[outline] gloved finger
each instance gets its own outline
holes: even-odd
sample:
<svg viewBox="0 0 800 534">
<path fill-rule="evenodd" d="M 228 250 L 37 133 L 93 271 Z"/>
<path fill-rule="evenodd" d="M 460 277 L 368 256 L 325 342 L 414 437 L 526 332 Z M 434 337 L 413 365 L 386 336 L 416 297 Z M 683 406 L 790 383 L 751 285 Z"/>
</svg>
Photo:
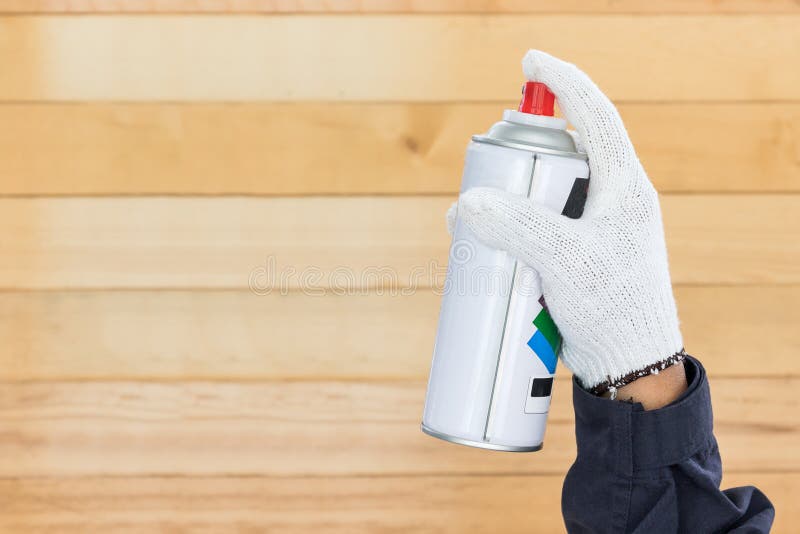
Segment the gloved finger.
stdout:
<svg viewBox="0 0 800 534">
<path fill-rule="evenodd" d="M 581 221 L 568 218 L 535 204 L 529 198 L 492 188 L 473 188 L 462 194 L 459 200 L 458 217 L 479 240 L 492 247 L 506 251 L 537 270 L 550 269 L 556 250 L 569 245 L 576 235 L 575 227 Z"/>
<path fill-rule="evenodd" d="M 540 51 L 530 50 L 523 59 L 523 69 L 527 78 L 544 83 L 553 91 L 566 118 L 576 129 L 588 155 L 592 178 L 590 191 L 594 191 L 592 203 L 603 202 L 598 198 L 607 194 L 620 194 L 629 190 L 631 182 L 644 177 L 643 173 L 634 172 L 641 167 L 623 123 L 614 105 L 589 77 L 575 66 Z"/>
<path fill-rule="evenodd" d="M 452 235 L 455 229 L 456 218 L 457 216 L 458 201 L 454 201 L 448 209 L 446 213 L 446 222 L 448 234 Z"/>
<path fill-rule="evenodd" d="M 587 75 L 574 65 L 556 58 L 542 51 L 531 50 L 523 57 L 523 70 L 528 79 L 546 84 L 555 95 L 562 111 L 567 119 L 578 131 L 585 145 L 590 158 L 603 156 L 605 151 L 611 149 L 618 151 L 622 149 L 634 152 L 621 119 L 615 107 L 608 98 Z"/>
</svg>

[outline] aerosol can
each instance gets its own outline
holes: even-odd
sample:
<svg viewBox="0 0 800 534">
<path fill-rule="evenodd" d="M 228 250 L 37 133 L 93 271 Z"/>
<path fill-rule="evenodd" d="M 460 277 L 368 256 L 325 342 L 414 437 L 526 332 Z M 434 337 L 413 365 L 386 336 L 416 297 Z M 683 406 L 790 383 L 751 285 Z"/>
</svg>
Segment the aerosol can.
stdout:
<svg viewBox="0 0 800 534">
<path fill-rule="evenodd" d="M 538 274 L 506 253 L 482 244 L 456 216 L 431 371 L 421 429 L 428 434 L 451 442 L 494 450 L 524 452 L 538 450 L 542 447 L 561 338 L 544 302 Z M 461 192 L 474 187 L 492 187 L 531 197 L 533 201 L 568 217 L 577 218 L 582 214 L 588 188 L 589 170 L 585 154 L 578 153 L 572 138 L 566 131 L 566 120 L 554 117 L 554 96 L 543 83 L 526 82 L 519 110 L 505 110 L 502 121 L 493 125 L 486 134 L 473 136 L 467 150 Z"/>
</svg>

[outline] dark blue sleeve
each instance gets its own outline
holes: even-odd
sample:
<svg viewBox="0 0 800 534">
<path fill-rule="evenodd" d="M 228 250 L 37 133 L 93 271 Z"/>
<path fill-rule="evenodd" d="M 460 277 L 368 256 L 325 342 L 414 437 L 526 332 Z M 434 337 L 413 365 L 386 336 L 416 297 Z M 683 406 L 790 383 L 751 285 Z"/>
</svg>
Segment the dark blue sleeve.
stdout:
<svg viewBox="0 0 800 534">
<path fill-rule="evenodd" d="M 643 534 L 732 532 L 744 534 L 769 532 L 774 518 L 774 508 L 765 495 L 755 487 L 741 487 L 721 491 L 719 487 L 722 472 L 721 461 L 713 431 L 711 400 L 705 370 L 696 359 L 687 358 L 685 362 L 689 389 L 675 402 L 658 410 L 644 411 L 641 404 L 609 400 L 591 395 L 574 382 L 573 389 L 578 455 L 565 479 L 562 497 L 562 511 L 569 533 L 639 533 Z"/>
</svg>

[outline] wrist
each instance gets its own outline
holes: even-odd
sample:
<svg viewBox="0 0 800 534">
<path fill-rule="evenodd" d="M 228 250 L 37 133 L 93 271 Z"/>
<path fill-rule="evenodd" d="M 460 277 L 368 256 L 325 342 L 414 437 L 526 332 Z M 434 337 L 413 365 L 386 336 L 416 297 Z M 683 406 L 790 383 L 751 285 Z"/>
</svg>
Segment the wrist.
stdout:
<svg viewBox="0 0 800 534">
<path fill-rule="evenodd" d="M 614 398 L 619 401 L 635 403 L 641 403 L 645 410 L 654 410 L 665 406 L 673 402 L 681 396 L 687 389 L 687 383 L 684 360 L 677 363 L 660 371 L 656 374 L 651 374 L 637 378 L 633 381 L 613 391 L 609 391 L 601 396 L 608 398 Z"/>
<path fill-rule="evenodd" d="M 649 298 L 657 305 L 628 306 L 609 309 L 606 317 L 596 321 L 588 332 L 580 331 L 567 321 L 557 322 L 562 333 L 564 341 L 562 356 L 563 363 L 573 371 L 585 389 L 595 395 L 601 395 L 609 390 L 614 391 L 642 377 L 657 373 L 680 362 L 686 355 L 673 298 L 669 286 L 662 291 L 652 292 Z M 635 301 L 644 302 L 645 294 Z M 587 320 L 578 325 L 585 328 Z M 618 292 L 628 291 L 623 287 Z"/>
</svg>

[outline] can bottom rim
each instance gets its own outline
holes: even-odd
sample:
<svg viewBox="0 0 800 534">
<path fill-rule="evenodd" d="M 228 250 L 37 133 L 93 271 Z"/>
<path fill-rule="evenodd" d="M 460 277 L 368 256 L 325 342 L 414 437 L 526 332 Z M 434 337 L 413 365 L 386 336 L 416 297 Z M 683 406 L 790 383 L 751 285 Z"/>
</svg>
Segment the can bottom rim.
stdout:
<svg viewBox="0 0 800 534">
<path fill-rule="evenodd" d="M 485 449 L 506 452 L 534 452 L 543 449 L 543 443 L 532 446 L 519 446 L 503 445 L 489 442 L 477 441 L 461 438 L 447 434 L 434 430 L 422 423 L 421 430 L 425 433 L 433 437 L 441 439 L 452 443 Z"/>
</svg>

